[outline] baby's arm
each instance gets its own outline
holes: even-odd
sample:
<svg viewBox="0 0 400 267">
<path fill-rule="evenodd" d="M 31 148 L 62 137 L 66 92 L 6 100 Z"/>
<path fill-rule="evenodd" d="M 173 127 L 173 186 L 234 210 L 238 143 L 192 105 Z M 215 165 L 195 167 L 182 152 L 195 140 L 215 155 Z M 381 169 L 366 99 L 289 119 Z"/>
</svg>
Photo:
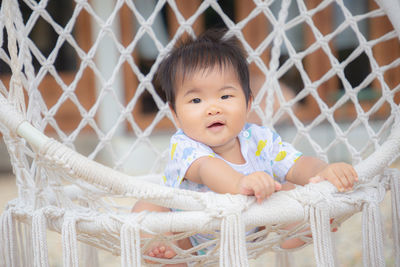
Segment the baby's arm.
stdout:
<svg viewBox="0 0 400 267">
<path fill-rule="evenodd" d="M 246 176 L 234 170 L 234 169 L 221 159 L 209 157 L 202 157 L 193 162 L 186 173 L 185 178 L 194 182 L 205 185 L 215 192 L 220 193 L 240 194 L 247 195 L 254 195 L 257 199 L 258 202 L 260 202 L 277 190 L 280 190 L 281 186 L 280 184 L 273 180 L 273 178 L 264 172 L 255 172 Z"/>
<path fill-rule="evenodd" d="M 351 165 L 342 162 L 329 164 L 317 158 L 305 156 L 301 156 L 291 168 L 288 173 L 286 177 L 287 180 L 293 183 L 302 185 L 306 184 L 310 182 L 317 182 L 323 180 L 327 180 L 337 187 L 339 191 L 344 191 L 351 190 L 354 184 L 354 182 L 358 180 L 358 176 L 354 169 Z"/>
</svg>

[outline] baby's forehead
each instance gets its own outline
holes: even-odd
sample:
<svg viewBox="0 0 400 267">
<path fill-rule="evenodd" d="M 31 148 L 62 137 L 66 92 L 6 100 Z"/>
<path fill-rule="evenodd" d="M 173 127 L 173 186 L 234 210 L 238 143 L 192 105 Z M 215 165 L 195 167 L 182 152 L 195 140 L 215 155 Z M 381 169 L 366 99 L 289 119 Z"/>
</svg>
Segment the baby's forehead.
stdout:
<svg viewBox="0 0 400 267">
<path fill-rule="evenodd" d="M 217 63 L 211 66 L 202 67 L 200 66 L 194 67 L 190 67 L 186 68 L 182 66 L 183 67 L 178 68 L 175 77 L 175 85 L 178 86 L 182 85 L 185 81 L 192 79 L 196 75 L 207 77 L 211 72 L 218 72 L 222 74 L 227 74 L 234 75 L 236 79 L 240 80 L 237 72 L 234 67 L 230 64 L 219 64 Z"/>
</svg>

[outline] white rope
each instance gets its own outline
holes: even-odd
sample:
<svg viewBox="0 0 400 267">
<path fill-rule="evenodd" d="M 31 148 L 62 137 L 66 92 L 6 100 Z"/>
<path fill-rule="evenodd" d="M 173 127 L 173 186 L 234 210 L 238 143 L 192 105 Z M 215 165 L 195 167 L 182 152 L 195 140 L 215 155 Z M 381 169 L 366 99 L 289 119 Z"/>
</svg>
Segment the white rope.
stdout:
<svg viewBox="0 0 400 267">
<path fill-rule="evenodd" d="M 32 217 L 32 231 L 26 231 L 26 246 L 34 245 L 22 253 L 26 259 L 31 259 L 32 250 L 35 266 L 48 266 L 46 228 L 62 230 L 64 266 L 78 266 L 77 235 L 93 244 L 118 254 L 121 245 L 122 266 L 140 266 L 140 242 L 139 225 L 116 222 L 106 214 L 98 217 L 101 222 L 80 220 L 78 212 L 65 213 L 64 220 L 49 216 L 32 206 L 35 193 L 40 193 L 38 207 L 47 205 L 49 197 L 44 189 L 56 192 L 63 192 L 62 184 L 65 180 L 79 186 L 83 193 L 78 198 L 89 199 L 95 210 L 121 211 L 120 206 L 102 196 L 134 196 L 168 206 L 190 209 L 198 214 L 168 216 L 168 225 L 194 232 L 203 226 L 209 230 L 221 229 L 220 244 L 213 253 L 222 266 L 248 266 L 244 228 L 253 221 L 242 207 L 232 207 L 224 201 L 205 201 L 199 194 L 141 183 L 119 172 L 138 146 L 144 145 L 157 155 L 151 170 L 160 169 L 164 153 L 148 138 L 163 117 L 171 117 L 167 106 L 157 93 L 151 81 L 162 58 L 186 30 L 194 37 L 192 26 L 207 8 L 214 9 L 221 17 L 232 34 L 236 35 L 248 53 L 248 61 L 255 64 L 266 76 L 266 82 L 255 99 L 258 114 L 264 123 L 272 123 L 282 114 L 288 113 L 297 130 L 294 144 L 305 138 L 318 155 L 326 158 L 329 150 L 340 144 L 345 145 L 353 159 L 360 160 L 371 148 L 378 149 L 386 137 L 385 133 L 393 123 L 394 114 L 400 114 L 393 97 L 400 92 L 399 86 L 389 86 L 384 79 L 386 70 L 397 69 L 400 65 L 400 58 L 382 67 L 371 53 L 375 45 L 399 37 L 398 3 L 394 0 L 380 0 L 393 23 L 395 29 L 374 40 L 366 40 L 356 24 L 361 20 L 372 19 L 385 14 L 381 8 L 354 17 L 341 0 L 336 5 L 346 17 L 341 25 L 331 33 L 324 35 L 314 23 L 313 15 L 330 5 L 333 1 L 324 1 L 315 8 L 308 9 L 305 1 L 297 1 L 299 14 L 294 17 L 289 16 L 291 0 L 283 0 L 277 17 L 271 8 L 272 1 L 254 1 L 256 6 L 247 17 L 236 24 L 225 14 L 216 0 L 205 0 L 193 15 L 187 18 L 181 14 L 174 0 L 168 1 L 180 25 L 170 43 L 164 47 L 150 26 L 166 4 L 165 0 L 158 1 L 152 13 L 146 20 L 131 1 L 126 4 L 138 21 L 139 29 L 130 45 L 122 45 L 116 35 L 109 28 L 111 21 L 117 21 L 123 1 L 118 1 L 107 18 L 99 17 L 87 1 L 78 1 L 68 23 L 64 28 L 53 20 L 47 9 L 47 1 L 25 1 L 25 6 L 33 11 L 30 18 L 24 23 L 16 0 L 3 0 L 1 9 L 0 30 L 6 26 L 9 52 L 0 47 L 0 60 L 9 66 L 13 73 L 8 93 L 1 81 L 0 108 L 0 121 L 13 134 L 25 118 L 24 87 L 28 89 L 29 103 L 27 118 L 33 118 L 39 129 L 53 127 L 61 142 L 73 146 L 84 127 L 91 127 L 99 141 L 95 148 L 87 158 L 73 153 L 59 144 L 49 145 L 43 149 L 43 173 L 39 173 L 35 153 L 25 146 L 23 141 L 7 143 L 17 178 L 22 221 Z M 341 196 L 330 197 L 335 191 L 310 193 L 322 195 L 308 201 L 300 194 L 293 192 L 296 200 L 303 204 L 297 211 L 303 216 L 303 206 L 307 217 L 311 222 L 318 266 L 334 266 L 333 246 L 329 224 L 330 215 L 342 212 L 331 204 L 343 202 Z M 108 132 L 100 130 L 95 119 L 104 100 L 109 97 L 117 99 L 112 87 L 126 62 L 140 82 L 132 99 L 127 99 L 128 104 L 118 102 L 120 116 Z M 355 201 L 348 196 L 349 210 L 356 211 L 365 201 L 363 234 L 366 241 L 365 250 L 374 252 L 363 260 L 369 264 L 381 264 L 383 259 L 381 228 L 377 202 L 362 192 Z M 361 180 L 368 180 L 383 169 L 400 153 L 400 126 L 376 154 L 357 168 Z M 7 266 L 18 266 L 16 259 L 18 252 L 13 217 L 8 209 L 0 219 L 0 261 Z M 132 54 L 145 33 L 152 39 L 161 55 L 148 74 L 141 73 L 134 61 Z M 100 29 L 98 36 L 89 50 L 82 49 L 72 34 L 74 23 L 83 9 Z M 58 34 L 57 43 L 49 56 L 45 56 L 28 35 L 39 19 L 43 19 Z M 73 49 L 81 63 L 73 81 L 67 83 L 56 70 L 54 63 L 63 44 L 67 44 Z M 160 111 L 145 130 L 137 124 L 132 111 L 145 91 L 149 91 Z M 340 63 L 328 45 L 347 28 L 353 31 L 359 44 L 358 48 L 344 61 Z M 371 73 L 359 86 L 352 88 L 344 73 L 344 68 L 362 53 L 368 56 L 371 66 Z M 248 44 L 242 33 L 248 22 L 258 16 L 264 16 L 270 26 L 271 33 L 255 49 Z M 285 101 L 279 89 L 279 81 L 290 68 L 296 68 L 302 78 L 305 88 L 289 102 Z M 400 267 L 400 215 L 399 179 L 391 177 L 393 230 L 397 267 Z M 89 109 L 80 102 L 77 92 L 81 90 L 78 85 L 88 69 L 93 73 L 102 91 Z M 106 38 L 112 39 L 117 53 L 121 55 L 111 74 L 104 74 L 95 58 L 99 47 Z M 304 60 L 320 48 L 326 53 L 332 68 L 318 80 L 312 80 L 303 64 Z M 322 113 L 309 124 L 303 126 L 293 109 L 293 105 L 308 95 L 313 96 Z M 345 88 L 345 95 L 331 107 L 319 97 L 318 86 L 335 77 L 342 81 Z M 65 133 L 54 117 L 68 102 L 75 106 L 83 119 L 71 133 Z M 295 50 L 287 33 L 302 24 L 310 28 L 316 41 L 302 51 Z M 368 112 L 364 111 L 356 95 L 374 80 L 380 84 L 382 96 Z M 119 153 L 112 143 L 117 128 L 127 122 L 137 138 L 125 153 Z M 333 114 L 348 102 L 354 103 L 358 117 L 345 132 L 336 121 Z M 312 130 L 325 120 L 332 125 L 336 139 L 324 147 L 312 137 Z M 61 94 L 53 106 L 47 106 L 39 90 L 48 77 L 54 80 Z M 379 131 L 372 130 L 370 115 L 380 108 L 379 101 L 388 103 L 392 112 Z M 360 126 L 364 128 L 369 141 L 360 149 L 350 142 L 352 131 Z M 88 160 L 95 158 L 105 150 L 110 157 L 114 170 Z M 54 195 L 63 212 L 66 207 L 76 208 L 64 193 Z M 85 266 L 99 264 L 93 260 L 94 247 L 82 246 L 88 250 Z M 289 58 L 283 65 L 279 61 L 283 44 L 289 52 Z M 227 207 L 225 211 L 208 212 L 209 204 Z M 288 260 L 285 253 L 278 255 L 278 264 L 288 266 Z M 263 61 L 260 56 L 272 49 L 270 63 Z M 35 74 L 31 62 L 33 57 L 41 67 Z M 260 111 L 259 103 L 267 95 L 266 109 Z M 280 100 L 279 112 L 273 113 L 273 102 Z M 257 218 L 269 216 L 271 209 L 266 209 Z M 284 220 L 286 214 L 268 220 L 273 224 L 276 219 Z M 48 168 L 52 171 L 54 175 L 46 174 Z M 112 242 L 106 235 L 112 235 Z M 176 218 L 186 218 L 182 222 Z M 274 208 L 281 207 L 279 202 Z M 6 139 L 11 138 L 3 133 Z"/>
<path fill-rule="evenodd" d="M 209 213 L 211 217 L 222 219 L 220 229 L 220 237 L 219 266 L 227 267 L 230 266 L 249 266 L 247 254 L 246 243 L 245 225 L 242 219 L 242 212 L 249 204 L 243 196 L 237 195 L 229 196 L 231 195 L 224 195 L 228 198 L 221 198 L 218 195 L 208 194 L 208 200 L 206 209 Z M 220 203 L 220 205 L 215 205 L 215 203 Z"/>
<path fill-rule="evenodd" d="M 392 212 L 392 231 L 394 247 L 394 258 L 395 266 L 400 267 L 400 211 L 400 171 L 395 171 L 397 172 L 392 172 L 392 175 L 390 177 L 391 202 Z"/>
<path fill-rule="evenodd" d="M 364 266 L 384 266 L 385 262 L 383 252 L 383 243 L 382 228 L 380 212 L 376 203 L 369 203 L 364 206 L 363 211 L 363 232 L 362 230 L 363 238 L 363 262 Z"/>
<path fill-rule="evenodd" d="M 221 228 L 220 253 L 220 266 L 226 267 L 233 266 L 249 266 L 247 258 L 247 254 L 245 236 L 245 227 L 241 219 L 241 213 L 234 213 L 226 216 L 222 219 Z"/>
<path fill-rule="evenodd" d="M 309 217 L 312 234 L 313 238 L 314 246 L 314 252 L 316 260 L 317 266 L 322 267 L 334 267 L 335 263 L 332 240 L 331 239 L 330 219 L 329 214 L 329 207 L 327 203 L 322 202 L 314 206 L 310 206 L 308 210 L 309 210 Z"/>
<path fill-rule="evenodd" d="M 35 267 L 42 267 L 49 266 L 48 259 L 48 251 L 46 231 L 47 230 L 46 223 L 46 217 L 42 209 L 35 211 L 32 217 L 32 242 L 33 246 L 34 264 Z"/>
<path fill-rule="evenodd" d="M 362 220 L 363 228 L 362 226 L 363 248 L 363 263 L 365 267 L 372 266 L 384 266 L 385 264 L 383 242 L 383 230 L 380 211 L 379 207 L 379 203 L 383 200 L 384 192 L 384 188 L 378 185 L 375 191 L 370 190 L 374 195 L 370 196 L 366 196 L 368 202 L 364 204 L 362 211 Z"/>
<path fill-rule="evenodd" d="M 0 104 L 1 108 L 0 117 L 2 122 L 12 133 L 15 137 L 18 126 L 25 120 L 24 116 L 17 112 L 16 111 L 15 107 L 12 106 L 2 94 L 0 94 Z"/>
<path fill-rule="evenodd" d="M 19 252 L 21 262 L 21 267 L 29 266 L 28 265 L 28 261 L 30 266 L 31 264 L 31 259 L 34 257 L 28 257 L 28 250 L 32 247 L 31 244 L 31 239 L 30 239 L 25 236 L 24 237 L 25 231 L 23 230 L 25 230 L 24 226 L 28 228 L 28 225 L 23 225 L 22 221 L 16 221 L 16 225 L 17 231 L 16 236 L 19 242 L 18 246 L 19 246 L 20 251 Z M 29 226 L 29 230 L 31 229 Z"/>
<path fill-rule="evenodd" d="M 21 247 L 24 249 L 20 252 L 25 254 L 22 255 L 22 260 L 24 264 L 23 266 L 31 267 L 32 259 L 34 259 L 33 250 L 33 245 L 32 247 L 33 242 L 32 235 L 32 226 L 28 224 L 24 224 L 23 231 L 21 230 L 22 232 L 20 236 L 19 234 L 22 243 L 24 244 Z"/>
<path fill-rule="evenodd" d="M 274 102 L 275 100 L 275 92 L 280 88 L 278 80 L 276 76 L 277 70 L 279 67 L 279 60 L 281 53 L 282 36 L 284 35 L 284 31 L 283 26 L 287 18 L 288 13 L 288 9 L 291 2 L 290 0 L 284 0 L 281 4 L 281 8 L 279 12 L 279 17 L 277 23 L 274 28 L 274 32 L 275 36 L 271 54 L 272 55 L 270 63 L 269 62 L 270 68 L 267 73 L 266 78 L 267 87 L 274 90 L 266 90 L 267 97 L 267 101 L 265 109 L 265 114 L 266 118 L 262 121 L 264 125 L 272 125 L 271 121 L 272 119 Z"/>
<path fill-rule="evenodd" d="M 63 254 L 63 267 L 79 267 L 79 260 L 77 251 L 78 249 L 77 242 L 76 223 L 76 219 L 71 212 L 66 212 L 64 216 L 64 221 L 62 227 L 62 232 Z"/>
<path fill-rule="evenodd" d="M 18 248 L 15 227 L 15 221 L 13 217 L 12 209 L 8 209 L 1 215 L 0 220 L 0 247 L 1 245 L 0 254 L 0 266 L 9 267 L 15 267 L 20 266 L 19 262 L 18 253 Z"/>
<path fill-rule="evenodd" d="M 302 191 L 293 190 L 288 193 L 305 206 L 305 220 L 309 221 L 314 245 L 314 250 L 317 266 L 335 266 L 336 258 L 335 260 L 334 245 L 331 236 L 330 214 L 332 208 L 331 204 L 338 200 L 333 199 L 333 195 L 337 190 L 333 185 L 326 181 L 318 184 L 309 184 L 302 188 Z M 335 195 L 335 197 L 342 199 L 341 195 Z"/>
<path fill-rule="evenodd" d="M 376 0 L 376 1 L 385 11 L 387 15 L 390 19 L 400 39 L 400 20 L 398 19 L 398 15 L 400 12 L 400 2 L 399 2 L 395 0 Z"/>
<path fill-rule="evenodd" d="M 141 267 L 140 232 L 140 228 L 138 224 L 133 222 L 126 222 L 121 228 L 121 267 L 131 267 L 136 266 Z"/>
<path fill-rule="evenodd" d="M 5 13 L 5 24 L 7 29 L 8 37 L 8 47 L 10 54 L 11 62 L 10 66 L 12 69 L 12 76 L 10 82 L 10 86 L 8 98 L 14 105 L 18 111 L 25 115 L 26 111 L 25 102 L 23 91 L 22 76 L 22 62 L 18 59 L 17 36 L 20 29 L 16 29 L 15 27 L 23 25 L 21 22 L 20 12 L 17 12 L 18 8 L 18 1 L 6 0 L 3 2 L 2 9 Z"/>
<path fill-rule="evenodd" d="M 10 246 L 8 237 L 7 218 L 7 211 L 4 211 L 0 218 L 0 245 L 2 248 L 0 251 L 0 266 L 2 267 L 6 267 L 8 263 L 12 260 L 10 260 L 9 246 Z"/>
</svg>

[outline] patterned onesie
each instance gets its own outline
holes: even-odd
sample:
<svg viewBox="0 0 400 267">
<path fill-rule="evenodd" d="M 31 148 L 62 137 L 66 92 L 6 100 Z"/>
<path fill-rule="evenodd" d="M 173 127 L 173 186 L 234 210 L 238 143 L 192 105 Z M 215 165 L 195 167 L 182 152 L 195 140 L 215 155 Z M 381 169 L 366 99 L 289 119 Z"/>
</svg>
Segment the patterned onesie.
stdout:
<svg viewBox="0 0 400 267">
<path fill-rule="evenodd" d="M 170 143 L 170 159 L 166 167 L 163 184 L 171 187 L 203 192 L 210 191 L 208 187 L 204 185 L 195 183 L 184 178 L 187 170 L 194 161 L 201 157 L 216 157 L 222 159 L 234 169 L 238 172 L 247 175 L 257 171 L 264 171 L 280 183 L 285 183 L 285 176 L 294 163 L 302 154 L 298 151 L 290 144 L 282 141 L 280 136 L 268 128 L 259 126 L 254 124 L 246 124 L 238 136 L 243 157 L 247 161 L 243 164 L 234 164 L 226 161 L 218 155 L 214 153 L 210 147 L 194 140 L 185 135 L 182 130 L 178 130 L 172 137 Z M 197 234 L 190 238 L 193 246 L 211 239 L 213 235 L 207 234 Z"/>
</svg>

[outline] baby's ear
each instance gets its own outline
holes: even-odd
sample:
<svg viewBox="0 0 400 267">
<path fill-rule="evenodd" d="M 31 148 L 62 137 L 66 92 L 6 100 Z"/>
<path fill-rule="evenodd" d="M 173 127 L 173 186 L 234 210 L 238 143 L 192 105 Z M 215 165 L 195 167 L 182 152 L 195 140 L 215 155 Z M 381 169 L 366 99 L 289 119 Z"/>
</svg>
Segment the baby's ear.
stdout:
<svg viewBox="0 0 400 267">
<path fill-rule="evenodd" d="M 174 111 L 172 104 L 169 102 L 167 102 L 169 108 L 171 112 L 175 112 Z"/>
<path fill-rule="evenodd" d="M 247 103 L 247 112 L 250 113 L 253 101 L 253 97 L 254 96 L 250 95 Z"/>
</svg>

